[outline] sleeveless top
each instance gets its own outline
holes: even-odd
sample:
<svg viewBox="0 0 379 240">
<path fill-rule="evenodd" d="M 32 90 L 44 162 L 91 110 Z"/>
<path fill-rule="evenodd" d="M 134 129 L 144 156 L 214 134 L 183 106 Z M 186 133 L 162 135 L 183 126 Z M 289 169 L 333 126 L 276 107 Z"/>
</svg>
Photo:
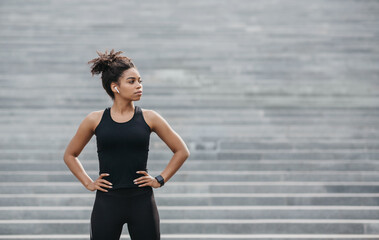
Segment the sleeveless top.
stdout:
<svg viewBox="0 0 379 240">
<path fill-rule="evenodd" d="M 144 175 L 136 172 L 137 171 L 147 171 L 147 164 L 151 129 L 144 119 L 141 108 L 139 106 L 135 106 L 134 116 L 129 121 L 120 123 L 114 121 L 111 117 L 111 107 L 107 107 L 104 111 L 100 122 L 96 128 L 95 131 L 99 164 L 99 175 L 103 173 L 107 173 L 111 174 L 102 178 L 112 183 L 112 188 L 101 187 L 109 191 L 120 188 L 140 188 L 141 183 L 139 184 L 134 184 L 133 180 Z"/>
</svg>

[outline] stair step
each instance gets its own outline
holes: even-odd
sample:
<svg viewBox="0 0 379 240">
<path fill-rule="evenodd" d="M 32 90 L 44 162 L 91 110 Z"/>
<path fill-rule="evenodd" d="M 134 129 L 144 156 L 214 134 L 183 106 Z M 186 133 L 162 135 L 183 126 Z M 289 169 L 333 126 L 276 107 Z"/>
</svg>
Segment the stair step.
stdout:
<svg viewBox="0 0 379 240">
<path fill-rule="evenodd" d="M 310 206 L 314 205 L 337 206 L 377 206 L 379 199 L 379 193 L 176 193 L 166 193 L 162 194 L 158 191 L 154 191 L 155 198 L 159 206 L 168 206 L 173 205 L 188 206 L 199 205 L 220 206 L 235 205 L 248 206 L 253 205 L 257 206 L 272 205 L 284 206 L 291 205 L 300 205 Z M 20 193 L 6 194 L 4 193 L 0 195 L 0 206 L 80 206 L 84 205 L 88 206 L 93 204 L 95 197 L 95 192 L 89 193 L 53 193 L 46 191 L 48 193 Z"/>
</svg>

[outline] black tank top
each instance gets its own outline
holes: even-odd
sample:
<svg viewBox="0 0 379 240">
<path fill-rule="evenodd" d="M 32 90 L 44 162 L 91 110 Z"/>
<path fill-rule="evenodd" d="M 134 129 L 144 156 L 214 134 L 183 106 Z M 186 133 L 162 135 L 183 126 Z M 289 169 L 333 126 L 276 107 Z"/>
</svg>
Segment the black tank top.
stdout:
<svg viewBox="0 0 379 240">
<path fill-rule="evenodd" d="M 147 163 L 151 130 L 149 126 L 145 121 L 140 107 L 136 105 L 133 117 L 129 121 L 120 123 L 113 120 L 110 113 L 111 107 L 105 109 L 100 122 L 95 130 L 97 145 L 97 150 L 99 162 L 99 175 L 103 173 L 107 173 L 111 174 L 102 178 L 111 182 L 113 188 L 102 187 L 103 189 L 107 189 L 109 191 L 120 188 L 142 188 L 137 186 L 139 184 L 134 184 L 133 180 L 144 175 L 136 172 L 137 171 L 149 171 L 146 167 Z"/>
</svg>

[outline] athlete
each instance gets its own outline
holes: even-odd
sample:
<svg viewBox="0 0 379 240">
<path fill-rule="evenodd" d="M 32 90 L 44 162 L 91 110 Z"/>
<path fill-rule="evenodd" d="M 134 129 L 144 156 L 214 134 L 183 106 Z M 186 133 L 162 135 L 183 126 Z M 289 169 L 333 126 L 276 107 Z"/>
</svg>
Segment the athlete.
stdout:
<svg viewBox="0 0 379 240">
<path fill-rule="evenodd" d="M 119 240 L 123 226 L 126 222 L 131 240 L 160 240 L 160 219 L 154 196 L 153 188 L 162 187 L 178 170 L 190 155 L 188 148 L 180 136 L 175 132 L 164 118 L 154 110 L 143 109 L 139 106 L 134 105 L 134 101 L 140 100 L 143 90 L 141 77 L 136 67 L 130 58 L 121 55 L 122 51 L 115 52 L 113 48 L 109 53 L 107 49 L 104 54 L 98 51 L 98 57 L 88 62 L 91 66 L 92 75 L 101 73 L 102 86 L 113 101 L 113 105 L 102 110 L 89 113 L 80 124 L 76 133 L 66 148 L 64 155 L 64 162 L 76 178 L 90 191 L 96 191 L 90 222 L 90 240 Z M 153 177 L 148 173 L 147 164 L 150 136 L 151 132 L 155 132 L 167 145 L 172 150 L 173 155 L 166 167 L 158 176 Z M 99 163 L 99 177 L 94 181 L 88 176 L 78 158 L 81 152 L 93 135 L 96 135 L 97 151 Z"/>
</svg>

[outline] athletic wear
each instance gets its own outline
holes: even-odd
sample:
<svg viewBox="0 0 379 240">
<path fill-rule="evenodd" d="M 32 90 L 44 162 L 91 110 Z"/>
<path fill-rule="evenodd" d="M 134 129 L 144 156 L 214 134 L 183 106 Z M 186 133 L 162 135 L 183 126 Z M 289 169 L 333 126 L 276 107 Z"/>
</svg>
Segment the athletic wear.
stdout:
<svg viewBox="0 0 379 240">
<path fill-rule="evenodd" d="M 124 224 L 127 223 L 129 234 L 132 240 L 160 240 L 160 221 L 157 207 L 155 201 L 153 189 L 151 186 L 137 187 L 143 183 L 134 184 L 133 180 L 144 175 L 135 173 L 136 171 L 143 170 L 147 171 L 146 167 L 148 155 L 151 130 L 148 124 L 144 120 L 141 108 L 139 106 L 135 106 L 134 116 L 129 121 L 121 123 L 114 121 L 111 117 L 111 106 L 105 109 L 100 122 L 96 128 L 95 132 L 97 143 L 99 163 L 99 176 L 102 172 L 111 174 L 102 178 L 112 183 L 113 188 L 101 187 L 109 192 L 96 190 L 96 195 L 91 216 L 90 230 L 91 240 L 119 240 Z"/>
<path fill-rule="evenodd" d="M 144 175 L 136 172 L 142 170 L 148 171 L 147 166 L 148 155 L 151 130 L 149 126 L 145 121 L 140 107 L 136 105 L 133 117 L 129 121 L 120 123 L 113 120 L 111 116 L 111 107 L 107 107 L 104 111 L 102 118 L 95 130 L 95 132 L 97 143 L 97 150 L 99 162 L 99 175 L 102 173 L 107 173 L 111 174 L 102 178 L 112 183 L 113 188 L 107 189 L 110 191 L 120 188 L 138 188 L 138 184 L 134 184 L 133 180 Z"/>
<path fill-rule="evenodd" d="M 97 190 L 96 197 L 91 215 L 90 236 L 90 240 L 119 240 L 124 224 L 127 223 L 127 226 L 131 240 L 160 240 L 160 220 L 158 210 L 155 201 L 153 189 L 150 185 L 146 187 L 132 188 L 121 188 L 114 191 L 104 192 Z"/>
</svg>

